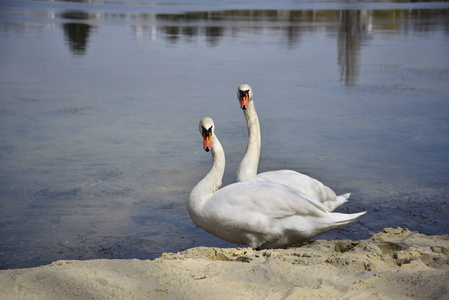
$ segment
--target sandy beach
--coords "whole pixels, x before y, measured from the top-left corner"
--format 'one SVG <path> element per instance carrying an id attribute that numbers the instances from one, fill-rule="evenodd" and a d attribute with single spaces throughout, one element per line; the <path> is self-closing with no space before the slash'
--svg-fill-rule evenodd
<path id="1" fill-rule="evenodd" d="M 33 268 L 4 270 L 0 271 L 0 299 L 338 299 L 449 299 L 449 235 L 429 236 L 399 228 L 387 228 L 369 239 L 360 241 L 342 240 L 329 241 L 317 240 L 298 247 L 257 251 L 249 248 L 214 248 L 200 247 L 177 253 L 165 253 L 155 260 L 121 260 L 57 261 L 49 265 Z"/>

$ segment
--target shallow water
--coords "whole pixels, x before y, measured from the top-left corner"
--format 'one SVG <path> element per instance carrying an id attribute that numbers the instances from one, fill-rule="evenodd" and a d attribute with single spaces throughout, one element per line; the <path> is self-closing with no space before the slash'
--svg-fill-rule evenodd
<path id="1" fill-rule="evenodd" d="M 421 3 L 345 2 L 258 2 L 171 1 L 170 5 L 145 1 L 100 1 L 1 1 L 0 13 L 0 268 L 32 267 L 60 259 L 131 258 L 153 259 L 163 252 L 178 251 L 195 246 L 234 246 L 206 233 L 195 226 L 188 216 L 186 204 L 190 190 L 207 172 L 211 165 L 210 153 L 204 153 L 197 126 L 200 118 L 207 116 L 214 118 L 218 135 L 228 156 L 224 184 L 230 184 L 247 143 L 246 124 L 236 98 L 236 87 L 242 83 L 251 83 L 262 132 L 262 151 L 259 171 L 287 168 L 300 171 L 319 179 L 339 193 L 351 192 L 352 196 L 341 212 L 369 211 L 359 221 L 318 238 L 365 238 L 385 227 L 405 227 L 428 234 L 448 234 L 449 138 L 449 4 L 442 2 Z"/>

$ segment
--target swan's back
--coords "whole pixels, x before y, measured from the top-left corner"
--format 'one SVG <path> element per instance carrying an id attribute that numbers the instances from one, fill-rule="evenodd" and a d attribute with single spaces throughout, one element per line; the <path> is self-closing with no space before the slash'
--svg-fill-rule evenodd
<path id="1" fill-rule="evenodd" d="M 257 174 L 257 180 L 262 181 L 270 181 L 284 184 L 297 189 L 314 199 L 318 200 L 332 211 L 339 206 L 347 202 L 350 195 L 350 193 L 338 196 L 334 191 L 319 181 L 309 176 L 292 170 L 278 170 L 274 171 L 269 171 Z"/>
<path id="2" fill-rule="evenodd" d="M 281 183 L 298 189 L 304 193 L 308 195 L 314 199 L 334 199 L 337 197 L 334 191 L 328 187 L 323 184 L 319 181 L 304 174 L 290 170 L 277 170 L 275 171 L 269 171 L 261 173 L 257 175 L 258 180 L 264 180 Z"/>

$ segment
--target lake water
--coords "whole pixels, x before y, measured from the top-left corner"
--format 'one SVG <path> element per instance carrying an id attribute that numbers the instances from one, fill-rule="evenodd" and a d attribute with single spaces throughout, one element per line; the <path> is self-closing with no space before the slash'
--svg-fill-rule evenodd
<path id="1" fill-rule="evenodd" d="M 262 150 L 259 172 L 285 168 L 301 171 L 319 179 L 340 194 L 352 192 L 351 200 L 338 211 L 345 212 L 369 211 L 359 221 L 319 237 L 329 239 L 364 239 L 385 227 L 405 227 L 428 234 L 449 234 L 449 6 L 447 2 L 410 3 L 406 2 L 288 1 L 172 1 L 168 4 L 146 1 L 16 1 L 2 0 L 0 4 L 0 269 L 30 267 L 62 259 L 120 258 L 154 259 L 163 252 L 181 251 L 194 246 L 234 247 L 198 228 L 190 220 L 186 207 L 190 190 L 211 168 L 211 154 L 203 151 L 197 122 L 206 115 L 215 119 L 217 133 L 228 155 L 224 184 L 229 184 L 246 149 L 247 137 L 246 123 L 236 97 L 237 85 L 251 83 L 262 132 Z"/>

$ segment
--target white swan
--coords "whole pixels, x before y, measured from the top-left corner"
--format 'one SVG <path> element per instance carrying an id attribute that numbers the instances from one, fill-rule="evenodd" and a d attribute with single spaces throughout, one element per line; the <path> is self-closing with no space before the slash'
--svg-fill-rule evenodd
<path id="1" fill-rule="evenodd" d="M 333 213 L 325 206 L 296 189 L 275 182 L 265 181 L 243 182 L 231 184 L 221 189 L 220 188 L 225 167 L 225 155 L 222 147 L 215 133 L 214 121 L 210 118 L 203 118 L 198 126 L 203 137 L 204 149 L 212 152 L 213 166 L 209 172 L 192 190 L 189 198 L 188 209 L 191 219 L 200 227 L 206 231 L 226 241 L 237 244 L 244 244 L 254 248 L 270 248 L 285 247 L 300 242 L 308 240 L 318 235 L 345 225 L 355 220 L 366 212 L 350 214 Z"/>
<path id="2" fill-rule="evenodd" d="M 337 196 L 334 191 L 317 180 L 306 175 L 292 170 L 284 170 L 270 171 L 257 174 L 261 146 L 260 127 L 258 118 L 253 101 L 253 92 L 251 86 L 247 84 L 243 84 L 238 87 L 237 97 L 244 112 L 248 128 L 248 144 L 246 153 L 237 170 L 237 182 L 252 181 L 271 181 L 281 183 L 300 190 L 314 199 L 318 200 L 332 211 L 339 206 L 348 201 L 351 193 Z"/>

